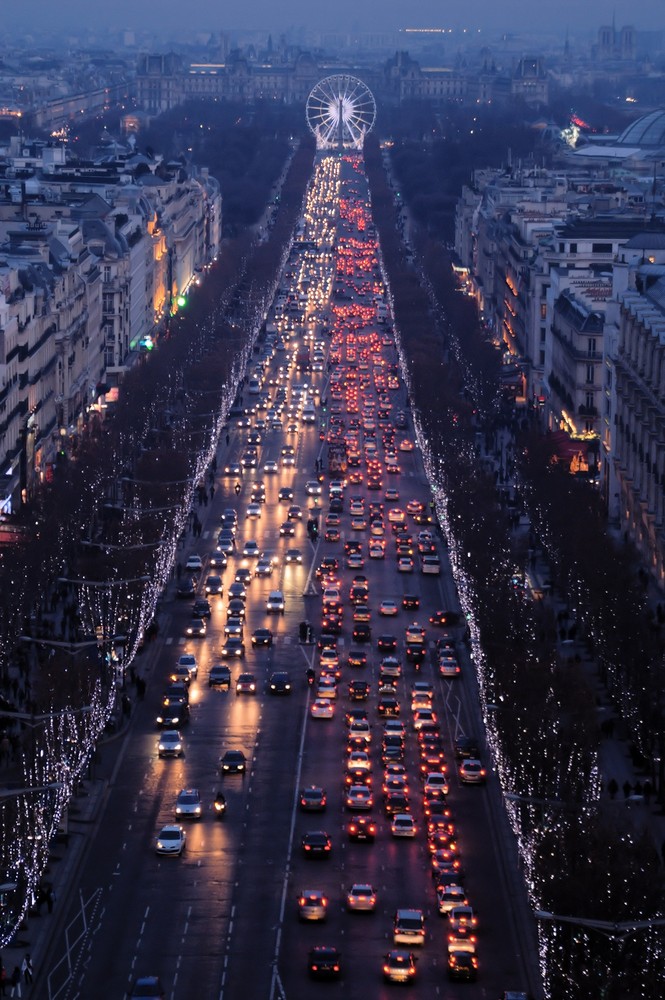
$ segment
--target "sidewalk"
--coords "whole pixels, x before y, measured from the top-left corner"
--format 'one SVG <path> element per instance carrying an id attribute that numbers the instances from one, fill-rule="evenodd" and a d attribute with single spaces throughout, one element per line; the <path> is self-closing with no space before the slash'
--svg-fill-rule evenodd
<path id="1" fill-rule="evenodd" d="M 606 687 L 602 682 L 596 661 L 590 656 L 584 642 L 576 637 L 575 622 L 569 611 L 565 596 L 556 594 L 552 589 L 550 568 L 542 552 L 529 549 L 530 559 L 526 582 L 534 599 L 546 601 L 559 627 L 557 646 L 561 658 L 575 661 L 583 671 L 596 705 L 600 738 L 598 761 L 602 788 L 600 806 L 617 821 L 622 822 L 636 834 L 648 831 L 660 859 L 665 866 L 665 808 L 656 801 L 655 778 L 631 752 L 631 736 L 612 705 Z M 480 460 L 486 470 L 493 474 L 508 506 L 515 494 L 512 436 L 507 428 L 501 428 L 490 441 L 479 435 Z M 512 528 L 516 533 L 530 534 L 530 525 L 521 518 L 516 518 Z"/>

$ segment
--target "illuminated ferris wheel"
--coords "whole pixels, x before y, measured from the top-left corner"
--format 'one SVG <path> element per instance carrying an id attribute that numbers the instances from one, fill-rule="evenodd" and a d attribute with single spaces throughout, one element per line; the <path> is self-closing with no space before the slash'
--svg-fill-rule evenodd
<path id="1" fill-rule="evenodd" d="M 361 150 L 367 133 L 372 129 L 376 116 L 376 103 L 371 91 L 361 80 L 346 74 L 341 74 L 328 77 L 318 82 L 309 94 L 306 106 L 307 124 L 314 135 L 319 150 L 334 149 L 352 149 Z"/>

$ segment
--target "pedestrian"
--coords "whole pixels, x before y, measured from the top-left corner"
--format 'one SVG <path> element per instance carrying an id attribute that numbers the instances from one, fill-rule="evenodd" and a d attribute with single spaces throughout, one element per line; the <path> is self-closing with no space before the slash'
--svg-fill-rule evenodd
<path id="1" fill-rule="evenodd" d="M 33 969 L 31 957 L 29 953 L 26 953 L 22 963 L 21 968 L 26 985 L 30 985 L 33 980 Z"/>
<path id="2" fill-rule="evenodd" d="M 622 786 L 625 800 L 627 800 L 630 795 L 632 790 L 632 785 L 627 779 Z"/>
<path id="3" fill-rule="evenodd" d="M 210 485 L 209 492 L 210 501 L 212 501 L 214 497 L 215 493 L 215 488 L 214 483 Z"/>
<path id="4" fill-rule="evenodd" d="M 650 781 L 647 779 L 644 783 L 643 790 L 643 794 L 646 805 L 649 806 L 651 797 L 653 794 L 653 787 Z"/>
<path id="5" fill-rule="evenodd" d="M 611 778 L 608 783 L 607 788 L 609 794 L 611 799 L 614 800 L 616 795 L 618 791 L 618 784 L 615 778 Z"/>
<path id="6" fill-rule="evenodd" d="M 21 998 L 22 995 L 21 990 L 21 973 L 20 968 L 17 964 L 14 969 L 10 980 L 11 988 L 10 997 L 15 997 Z"/>

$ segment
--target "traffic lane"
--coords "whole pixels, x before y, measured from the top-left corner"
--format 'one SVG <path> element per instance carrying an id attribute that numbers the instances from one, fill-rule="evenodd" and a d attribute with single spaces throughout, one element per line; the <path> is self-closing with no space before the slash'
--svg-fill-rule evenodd
<path id="1" fill-rule="evenodd" d="M 283 886 L 290 843 L 291 817 L 295 798 L 299 748 L 308 692 L 299 686 L 291 696 L 267 696 L 264 702 L 249 801 L 239 864 L 232 899 L 232 921 L 224 947 L 224 974 L 222 982 L 222 996 L 232 998 L 240 996 L 269 997 Z"/>
<path id="2" fill-rule="evenodd" d="M 224 887 L 230 883 L 230 848 L 223 852 L 211 814 L 200 824 L 190 824 L 190 852 L 182 858 L 158 858 L 154 851 L 156 834 L 162 825 L 174 822 L 175 795 L 192 777 L 202 785 L 204 776 L 184 772 L 185 761 L 158 761 L 150 749 L 155 747 L 152 732 L 136 738 L 137 750 L 128 752 L 108 802 L 93 849 L 81 877 L 81 890 L 84 898 L 97 888 L 102 887 L 99 930 L 91 939 L 90 960 L 86 967 L 82 987 L 83 995 L 121 995 L 133 973 L 158 969 L 166 983 L 175 983 L 178 964 L 188 950 L 183 944 L 185 923 L 190 933 L 188 946 L 194 948 L 195 929 L 210 907 L 209 884 L 220 885 L 220 908 L 223 912 Z M 205 975 L 209 982 L 215 982 L 215 957 L 206 958 Z M 128 822 L 117 823 L 117 817 L 130 813 Z"/>
<path id="3" fill-rule="evenodd" d="M 298 823 L 301 829 L 325 826 L 333 838 L 333 855 L 330 862 L 294 861 L 291 923 L 285 922 L 283 959 L 280 966 L 287 995 L 307 996 L 306 962 L 308 949 L 315 943 L 329 943 L 340 947 L 343 953 L 345 973 L 341 988 L 358 990 L 360 995 L 383 997 L 390 988 L 383 985 L 381 971 L 383 956 L 392 945 L 392 923 L 395 911 L 399 906 L 413 906 L 424 910 L 427 918 L 429 941 L 418 964 L 419 990 L 428 989 L 434 995 L 442 976 L 441 955 L 445 967 L 445 923 L 436 912 L 422 825 L 414 841 L 401 841 L 391 837 L 389 821 L 380 807 L 382 769 L 378 760 L 379 734 L 382 726 L 372 703 L 369 714 L 374 724 L 374 786 L 377 803 L 372 813 L 377 823 L 377 838 L 374 845 L 348 843 L 345 825 L 352 813 L 344 808 L 343 778 L 346 734 L 340 705 L 334 724 L 322 721 L 312 722 L 311 736 L 315 737 L 316 761 L 307 769 L 307 777 L 328 785 L 329 807 L 320 819 L 314 814 Z M 299 925 L 296 914 L 297 894 L 301 888 L 317 888 L 326 892 L 331 902 L 326 925 Z M 354 881 L 370 882 L 378 892 L 378 911 L 372 915 L 345 913 L 344 893 Z M 413 792 L 413 813 L 418 820 L 421 814 L 415 738 L 410 733 L 407 737 L 407 760 Z M 473 989 L 465 996 L 482 995 Z"/>

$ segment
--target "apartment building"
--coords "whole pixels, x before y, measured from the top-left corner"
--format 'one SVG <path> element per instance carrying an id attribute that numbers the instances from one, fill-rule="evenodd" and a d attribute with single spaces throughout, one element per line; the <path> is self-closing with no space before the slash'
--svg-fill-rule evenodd
<path id="1" fill-rule="evenodd" d="M 0 512 L 10 512 L 29 500 L 37 483 L 50 474 L 59 455 L 66 455 L 89 411 L 101 408 L 128 368 L 151 346 L 165 320 L 201 269 L 215 258 L 221 242 L 221 195 L 218 183 L 203 169 L 185 170 L 182 164 L 147 163 L 129 147 L 123 155 L 86 162 L 71 160 L 62 147 L 14 142 L 0 152 L 0 463 L 5 463 L 0 494 Z"/>

